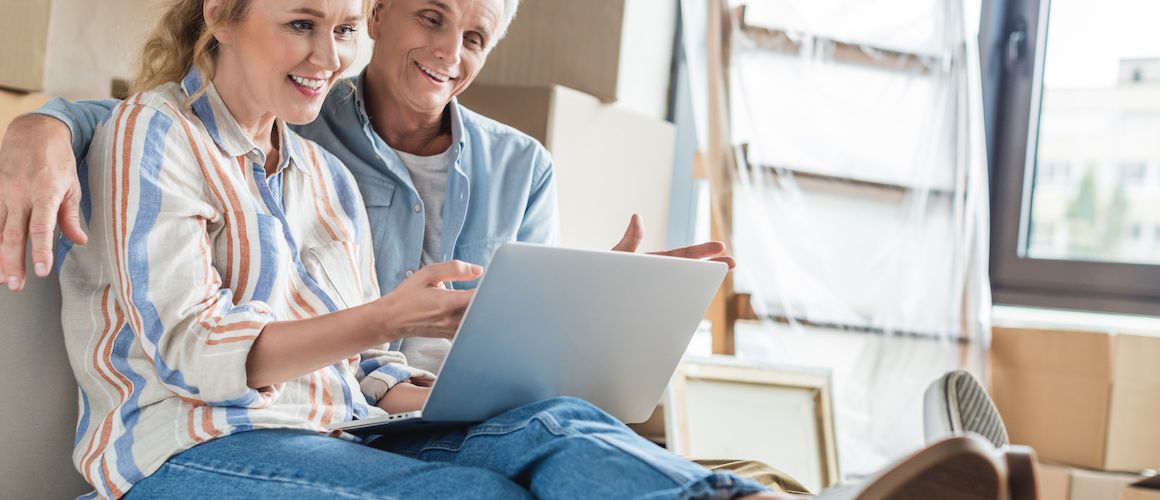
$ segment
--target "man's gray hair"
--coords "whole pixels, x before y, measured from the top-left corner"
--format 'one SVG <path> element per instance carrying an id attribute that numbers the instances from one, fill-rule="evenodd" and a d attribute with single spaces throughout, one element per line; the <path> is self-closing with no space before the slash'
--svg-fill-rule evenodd
<path id="1" fill-rule="evenodd" d="M 504 0 L 504 22 L 501 27 L 498 34 L 494 39 L 492 45 L 492 49 L 501 40 L 506 36 L 511 23 L 514 19 L 520 4 L 520 0 Z"/>

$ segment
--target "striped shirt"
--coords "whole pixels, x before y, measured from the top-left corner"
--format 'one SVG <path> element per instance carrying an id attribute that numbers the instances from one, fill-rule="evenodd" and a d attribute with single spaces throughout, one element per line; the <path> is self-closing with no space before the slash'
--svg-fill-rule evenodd
<path id="1" fill-rule="evenodd" d="M 189 107 L 184 105 L 201 85 L 201 77 L 193 71 L 180 83 L 171 83 L 133 97 L 114 108 L 111 118 L 99 127 L 82 170 L 83 211 L 91 241 L 83 247 L 67 246 L 62 257 L 63 320 L 70 361 L 79 385 L 79 415 L 73 457 L 76 467 L 101 496 L 118 498 L 176 454 L 206 440 L 252 429 L 295 428 L 325 432 L 326 424 L 384 414 L 372 404 L 401 379 L 429 385 L 434 376 L 406 365 L 405 356 L 382 346 L 278 386 L 252 389 L 247 386 L 246 359 L 253 343 L 267 322 L 311 317 L 368 302 L 379 298 L 369 226 L 363 202 L 351 174 L 331 155 L 277 122 L 280 163 L 274 173 L 266 175 L 264 154 L 251 143 L 212 86 Z"/>

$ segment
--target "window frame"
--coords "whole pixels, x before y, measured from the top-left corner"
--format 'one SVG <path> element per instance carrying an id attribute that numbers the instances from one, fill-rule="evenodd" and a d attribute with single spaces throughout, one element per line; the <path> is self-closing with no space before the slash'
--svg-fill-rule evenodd
<path id="1" fill-rule="evenodd" d="M 1065 308 L 1125 313 L 1160 315 L 1160 265 L 1032 258 L 1021 254 L 1020 249 L 1027 248 L 1029 216 L 1032 199 L 1042 92 L 1042 74 L 1051 0 L 990 0 L 985 2 L 980 36 L 989 150 L 991 170 L 991 238 L 990 273 L 993 303 L 1000 304 Z"/>

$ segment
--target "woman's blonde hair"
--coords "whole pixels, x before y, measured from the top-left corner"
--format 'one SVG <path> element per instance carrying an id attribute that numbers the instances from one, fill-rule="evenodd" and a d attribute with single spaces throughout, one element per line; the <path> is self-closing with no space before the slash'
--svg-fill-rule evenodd
<path id="1" fill-rule="evenodd" d="M 204 92 L 215 73 L 218 42 L 214 35 L 223 27 L 244 20 L 251 4 L 251 0 L 223 0 L 213 19 L 205 19 L 202 0 L 169 0 L 162 10 L 162 16 L 143 47 L 137 71 L 131 90 L 137 92 L 151 89 L 166 83 L 181 81 L 192 66 L 202 74 L 203 85 L 190 96 L 193 101 Z"/>

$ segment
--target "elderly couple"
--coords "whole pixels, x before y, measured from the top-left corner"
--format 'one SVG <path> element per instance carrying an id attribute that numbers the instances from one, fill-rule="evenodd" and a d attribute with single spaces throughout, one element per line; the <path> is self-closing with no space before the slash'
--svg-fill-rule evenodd
<path id="1" fill-rule="evenodd" d="M 536 140 L 459 106 L 454 98 L 470 84 L 516 14 L 516 0 L 170 0 L 142 52 L 133 95 L 124 102 L 55 102 L 13 123 L 0 154 L 3 278 L 15 292 L 25 286 L 24 245 L 30 238 L 35 274 L 46 277 L 53 264 L 51 234 L 58 219 L 64 234 L 55 260 L 64 294 L 63 317 L 69 357 L 80 387 L 74 464 L 101 497 L 157 497 L 698 498 L 780 497 L 752 479 L 702 467 L 643 440 L 602 411 L 582 401 L 564 398 L 542 401 L 463 428 L 365 440 L 325 429 L 329 423 L 421 408 L 478 277 L 494 249 L 504 241 L 557 242 L 559 230 L 551 158 Z M 365 28 L 376 42 L 368 69 L 352 80 L 339 79 L 356 54 L 356 31 Z M 734 264 L 716 241 L 665 253 Z M 635 216 L 616 250 L 635 251 L 642 232 Z"/>

